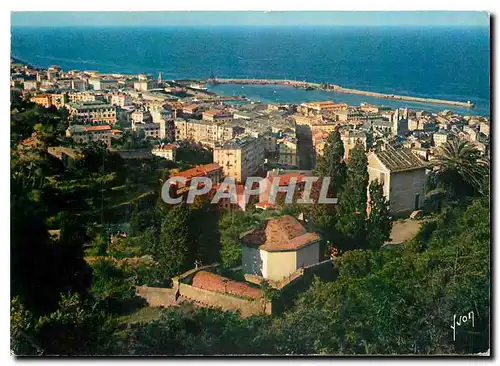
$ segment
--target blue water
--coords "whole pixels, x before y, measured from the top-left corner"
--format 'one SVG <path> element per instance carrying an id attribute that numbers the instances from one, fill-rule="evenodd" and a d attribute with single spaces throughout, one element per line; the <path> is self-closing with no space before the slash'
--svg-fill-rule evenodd
<path id="1" fill-rule="evenodd" d="M 163 78 L 206 78 L 213 72 L 218 77 L 281 78 L 334 83 L 347 87 L 378 92 L 461 101 L 471 100 L 477 108 L 469 110 L 416 103 L 404 103 L 416 108 L 456 110 L 461 113 L 490 115 L 490 49 L 489 28 L 431 28 L 367 27 L 361 28 L 339 27 L 248 27 L 112 28 L 61 28 L 12 28 L 12 55 L 41 67 L 57 64 L 66 69 L 95 70 L 103 72 L 136 73 L 163 73 Z M 331 93 L 290 89 L 270 91 L 268 87 L 248 87 L 244 94 L 263 101 L 274 101 L 275 97 L 284 102 L 297 102 L 327 97 Z M 334 100 L 357 104 L 361 101 L 389 105 L 400 102 L 342 94 L 334 95 Z M 218 85 L 219 90 L 232 94 L 237 91 Z"/>

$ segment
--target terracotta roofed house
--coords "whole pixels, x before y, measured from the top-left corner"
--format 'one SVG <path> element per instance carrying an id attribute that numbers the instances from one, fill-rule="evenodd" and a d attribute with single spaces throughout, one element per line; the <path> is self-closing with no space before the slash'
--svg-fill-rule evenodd
<path id="1" fill-rule="evenodd" d="M 320 249 L 319 244 L 320 238 L 319 234 L 307 232 L 300 222 L 291 215 L 286 215 L 267 221 L 263 227 L 256 229 L 242 237 L 242 253 L 243 273 L 257 275 L 273 281 L 279 281 L 289 276 L 296 271 L 301 268 L 315 264 L 319 262 L 319 253 Z"/>
<path id="2" fill-rule="evenodd" d="M 179 182 L 175 184 L 177 194 L 181 194 L 187 192 L 191 183 L 192 178 L 197 177 L 207 177 L 211 180 L 213 185 L 220 183 L 222 179 L 223 174 L 223 170 L 221 166 L 215 163 L 209 163 L 211 164 L 201 165 L 178 173 L 174 176 L 187 178 L 185 184 Z"/>

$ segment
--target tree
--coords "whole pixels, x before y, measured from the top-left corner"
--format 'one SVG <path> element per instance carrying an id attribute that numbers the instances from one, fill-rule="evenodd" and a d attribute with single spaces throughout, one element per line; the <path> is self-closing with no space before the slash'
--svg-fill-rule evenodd
<path id="1" fill-rule="evenodd" d="M 169 210 L 161 225 L 160 239 L 154 252 L 154 257 L 160 266 L 166 276 L 173 276 L 185 270 L 192 257 L 193 248 L 191 246 L 189 235 L 189 225 L 191 213 L 186 204 L 181 204 Z"/>
<path id="2" fill-rule="evenodd" d="M 392 226 L 392 222 L 389 210 L 389 201 L 385 198 L 383 190 L 383 184 L 375 180 L 370 183 L 369 190 L 370 201 L 369 202 L 369 213 L 367 225 L 367 237 L 368 247 L 375 249 L 379 249 L 384 243 L 390 239 L 390 237 Z"/>
<path id="3" fill-rule="evenodd" d="M 331 177 L 331 185 L 328 191 L 333 197 L 340 192 L 346 179 L 346 163 L 343 161 L 345 149 L 338 130 L 334 130 L 329 135 L 323 151 L 323 156 L 318 157 L 316 166 L 314 172 L 316 176 L 323 177 Z"/>
<path id="4" fill-rule="evenodd" d="M 339 197 L 338 208 L 338 212 L 337 229 L 340 235 L 339 241 L 333 245 L 342 251 L 366 247 L 366 220 L 368 176 L 367 168 L 368 164 L 366 154 L 362 145 L 359 144 L 351 150 L 349 160 L 347 166 L 347 178 L 344 189 Z"/>
<path id="5" fill-rule="evenodd" d="M 220 255 L 221 260 L 224 267 L 228 268 L 241 265 L 241 258 L 242 250 L 240 236 L 244 233 L 256 227 L 262 223 L 261 219 L 258 215 L 254 215 L 244 212 L 229 212 L 222 216 L 219 222 L 218 227 L 220 234 L 220 240 L 221 244 Z"/>
<path id="6" fill-rule="evenodd" d="M 485 158 L 481 157 L 480 151 L 473 145 L 469 141 L 452 138 L 446 144 L 439 148 L 436 155 L 435 164 L 439 168 L 438 173 L 438 178 L 444 186 L 444 188 L 456 197 L 471 196 L 477 194 L 485 194 L 489 188 L 489 161 Z"/>
<path id="7" fill-rule="evenodd" d="M 344 161 L 344 148 L 339 131 L 335 130 L 329 134 L 327 141 L 324 148 L 324 155 L 318 157 L 316 167 L 314 171 L 315 175 L 321 179 L 314 185 L 310 196 L 315 202 L 310 208 L 310 215 L 315 226 L 322 234 L 323 239 L 331 242 L 336 241 L 338 236 L 336 228 L 336 205 L 317 203 L 323 182 L 322 178 L 327 177 L 331 179 L 327 192 L 328 198 L 337 198 L 342 190 L 346 179 L 346 165 Z"/>

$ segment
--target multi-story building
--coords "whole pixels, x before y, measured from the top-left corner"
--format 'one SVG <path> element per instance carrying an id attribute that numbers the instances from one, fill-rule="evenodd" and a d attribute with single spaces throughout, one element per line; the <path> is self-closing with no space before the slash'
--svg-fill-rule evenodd
<path id="1" fill-rule="evenodd" d="M 127 106 L 132 104 L 132 100 L 130 96 L 127 94 L 123 93 L 119 93 L 117 94 L 113 94 L 111 97 L 111 104 L 115 106 L 122 107 Z"/>
<path id="2" fill-rule="evenodd" d="M 144 137 L 148 138 L 149 137 L 160 139 L 160 124 L 154 123 L 139 123 L 135 125 L 135 130 L 140 134 L 144 133 Z"/>
<path id="3" fill-rule="evenodd" d="M 174 122 L 172 118 L 172 114 L 170 108 L 164 108 L 160 106 L 152 106 L 149 111 L 152 118 L 152 122 L 160 125 L 160 138 L 162 139 L 167 138 L 172 141 L 175 140 L 175 129 Z"/>
<path id="4" fill-rule="evenodd" d="M 39 86 L 39 84 L 36 79 L 32 79 L 34 80 L 24 80 L 23 86 L 24 90 L 37 90 Z"/>
<path id="5" fill-rule="evenodd" d="M 448 131 L 441 130 L 439 131 L 434 133 L 432 139 L 433 137 L 434 146 L 437 147 L 443 146 L 449 140 L 450 134 Z"/>
<path id="6" fill-rule="evenodd" d="M 100 82 L 100 89 L 103 90 L 111 90 L 116 89 L 118 88 L 118 84 L 117 80 L 113 79 L 101 79 Z"/>
<path id="7" fill-rule="evenodd" d="M 148 123 L 152 122 L 152 117 L 149 111 L 143 110 L 144 109 L 140 109 L 136 110 L 131 113 L 132 129 L 136 130 L 135 129 L 137 124 L 146 123 Z"/>
<path id="8" fill-rule="evenodd" d="M 483 122 L 481 122 L 479 126 L 480 126 L 480 132 L 488 136 L 490 135 L 490 127 L 489 123 Z"/>
<path id="9" fill-rule="evenodd" d="M 53 94 L 51 95 L 51 99 L 52 105 L 56 107 L 58 109 L 64 107 L 68 102 L 68 98 L 67 94 L 63 93 L 61 94 Z"/>
<path id="10" fill-rule="evenodd" d="M 109 90 L 116 89 L 118 86 L 117 80 L 113 79 L 96 78 L 94 77 L 89 79 L 88 84 L 92 86 L 94 91 L 95 90 Z"/>
<path id="11" fill-rule="evenodd" d="M 233 114 L 229 112 L 222 111 L 216 110 L 209 110 L 202 113 L 202 119 L 206 121 L 218 123 L 223 123 L 232 122 L 233 120 Z"/>
<path id="12" fill-rule="evenodd" d="M 234 126 L 230 126 L 222 124 L 215 124 L 207 121 L 199 120 L 189 120 L 177 119 L 174 121 L 175 127 L 175 140 L 192 140 L 196 142 L 224 142 L 233 139 L 238 134 L 242 133 L 242 129 Z"/>
<path id="13" fill-rule="evenodd" d="M 81 79 L 75 79 L 73 80 L 72 89 L 80 91 L 86 91 L 87 89 L 87 85 L 88 85 L 86 81 Z"/>
<path id="14" fill-rule="evenodd" d="M 246 178 L 255 174 L 264 162 L 264 145 L 260 139 L 246 135 L 235 138 L 215 147 L 213 151 L 213 161 L 223 167 L 223 169 L 225 176 L 234 178 L 238 182 L 245 182 Z"/>
<path id="15" fill-rule="evenodd" d="M 74 141 L 78 143 L 88 143 L 101 141 L 107 145 L 108 147 L 111 146 L 111 141 L 112 131 L 111 126 L 107 125 L 90 126 L 80 125 L 71 125 L 66 131 L 66 137 L 70 138 Z"/>
<path id="16" fill-rule="evenodd" d="M 135 82 L 134 83 L 134 89 L 137 91 L 143 91 L 143 92 L 148 90 L 150 85 L 149 85 L 148 81 L 144 80 L 140 80 Z"/>
<path id="17" fill-rule="evenodd" d="M 343 143 L 344 147 L 344 159 L 349 159 L 349 153 L 357 144 L 361 144 L 366 151 L 367 145 L 367 137 L 365 132 L 352 130 L 346 130 L 341 132 L 341 139 Z"/>
<path id="18" fill-rule="evenodd" d="M 174 119 L 179 117 L 182 115 L 183 111 L 184 104 L 180 102 L 167 102 L 166 105 L 168 107 L 171 109 L 172 117 Z"/>
<path id="19" fill-rule="evenodd" d="M 287 165 L 297 166 L 297 139 L 295 138 L 286 137 L 278 140 L 278 163 L 282 164 Z"/>
<path id="20" fill-rule="evenodd" d="M 345 103 L 335 103 L 332 101 L 320 101 L 318 102 L 311 102 L 303 103 L 297 107 L 297 111 L 304 115 L 318 114 L 325 113 L 330 113 L 339 111 L 347 109 L 348 105 Z"/>
<path id="21" fill-rule="evenodd" d="M 69 103 L 69 110 L 71 118 L 73 123 L 78 124 L 109 124 L 113 125 L 117 122 L 116 107 L 108 104 L 86 103 Z"/>
<path id="22" fill-rule="evenodd" d="M 70 93 L 68 94 L 68 98 L 69 102 L 74 103 L 91 103 L 96 101 L 96 97 L 94 93 L 85 92 L 81 92 L 79 93 Z"/>
<path id="23" fill-rule="evenodd" d="M 47 108 L 51 106 L 52 104 L 52 96 L 49 94 L 39 94 L 39 95 L 32 96 L 30 100 L 35 103 Z"/>

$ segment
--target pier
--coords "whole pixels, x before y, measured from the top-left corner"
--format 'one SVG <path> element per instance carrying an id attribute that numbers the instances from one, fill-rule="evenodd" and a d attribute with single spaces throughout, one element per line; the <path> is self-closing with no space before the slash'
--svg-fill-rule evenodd
<path id="1" fill-rule="evenodd" d="M 367 96 L 371 97 L 388 99 L 400 101 L 405 101 L 436 104 L 447 105 L 466 108 L 474 108 L 475 105 L 469 101 L 465 102 L 453 101 L 430 98 L 425 98 L 410 96 L 388 94 L 352 89 L 346 88 L 333 84 L 322 84 L 300 81 L 277 79 L 244 79 L 222 78 L 211 78 L 202 82 L 210 84 L 226 84 L 259 85 L 278 85 L 287 86 L 304 89 L 314 89 L 330 91 L 338 93 L 354 94 Z"/>

